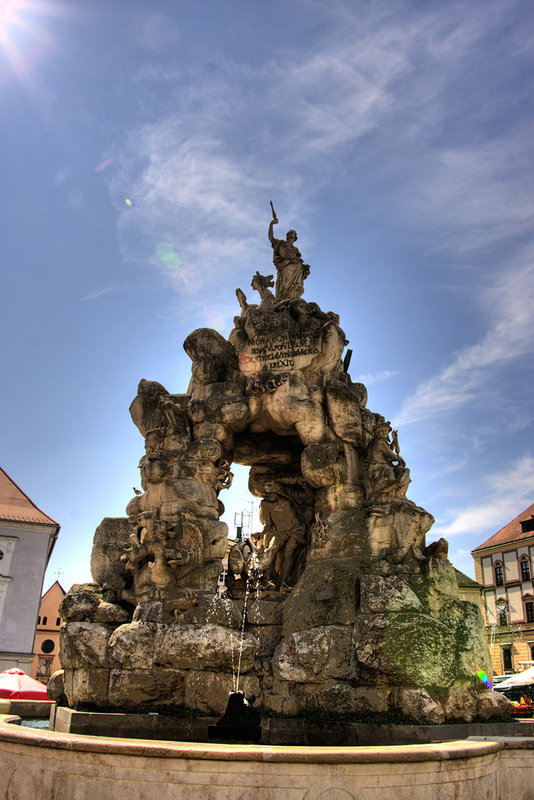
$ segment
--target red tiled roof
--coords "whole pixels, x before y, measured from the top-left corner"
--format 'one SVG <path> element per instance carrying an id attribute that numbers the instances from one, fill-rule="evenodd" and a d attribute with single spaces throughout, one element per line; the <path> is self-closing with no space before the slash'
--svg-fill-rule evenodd
<path id="1" fill-rule="evenodd" d="M 530 538 L 534 537 L 534 531 L 522 532 L 521 521 L 530 520 L 534 515 L 534 502 L 515 518 L 487 540 L 472 551 L 473 553 L 486 548 Z"/>
<path id="2" fill-rule="evenodd" d="M 14 482 L 0 466 L 0 519 L 15 521 L 53 525 L 58 527 L 58 524 L 51 518 L 39 509 L 30 499 Z"/>

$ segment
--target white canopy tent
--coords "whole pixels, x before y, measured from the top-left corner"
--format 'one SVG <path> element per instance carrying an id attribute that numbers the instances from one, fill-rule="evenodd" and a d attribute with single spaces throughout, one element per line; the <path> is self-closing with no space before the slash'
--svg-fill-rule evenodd
<path id="1" fill-rule="evenodd" d="M 534 684 L 534 666 L 533 666 L 520 673 L 512 675 L 508 678 L 498 683 L 495 688 L 499 690 L 527 685 Z"/>

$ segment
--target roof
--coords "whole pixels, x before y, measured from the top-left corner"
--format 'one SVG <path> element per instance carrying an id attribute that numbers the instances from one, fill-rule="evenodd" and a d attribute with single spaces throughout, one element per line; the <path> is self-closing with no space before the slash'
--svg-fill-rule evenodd
<path id="1" fill-rule="evenodd" d="M 57 579 L 48 589 L 42 596 L 41 599 L 42 600 L 57 586 L 65 597 L 66 593 L 66 592 L 61 585 Z"/>
<path id="2" fill-rule="evenodd" d="M 0 466 L 0 519 L 23 522 L 51 525 L 59 527 L 58 523 L 38 508 L 7 474 Z"/>
<path id="3" fill-rule="evenodd" d="M 500 545 L 532 538 L 534 537 L 534 531 L 530 531 L 522 532 L 521 522 L 531 519 L 534 515 L 534 502 L 515 518 L 487 540 L 473 550 L 472 553 L 488 548 Z"/>
<path id="4" fill-rule="evenodd" d="M 472 588 L 483 589 L 482 585 L 470 577 L 466 575 L 460 571 L 458 569 L 454 568 L 458 585 L 459 587 L 464 588 Z"/>

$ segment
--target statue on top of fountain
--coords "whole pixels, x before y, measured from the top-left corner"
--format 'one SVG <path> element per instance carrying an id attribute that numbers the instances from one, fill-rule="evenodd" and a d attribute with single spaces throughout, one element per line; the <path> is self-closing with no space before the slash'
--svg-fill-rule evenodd
<path id="1" fill-rule="evenodd" d="M 277 275 L 275 295 L 276 301 L 300 298 L 304 292 L 304 287 L 303 283 L 310 273 L 310 266 L 304 263 L 300 251 L 295 245 L 298 237 L 296 231 L 291 229 L 287 232 L 285 240 L 276 239 L 273 234 L 273 226 L 279 222 L 271 202 L 273 217 L 269 225 L 268 237 L 273 249 L 273 262 L 277 270 Z"/>

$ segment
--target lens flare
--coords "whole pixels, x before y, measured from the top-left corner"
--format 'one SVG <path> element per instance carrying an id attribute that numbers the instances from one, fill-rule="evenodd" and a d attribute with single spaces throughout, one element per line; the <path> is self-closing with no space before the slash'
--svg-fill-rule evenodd
<path id="1" fill-rule="evenodd" d="M 124 201 L 127 206 L 131 207 L 132 205 L 132 201 L 131 199 L 127 197 Z"/>
<path id="2" fill-rule="evenodd" d="M 157 255 L 168 269 L 177 270 L 181 265 L 181 260 L 178 254 L 169 242 L 160 242 L 157 247 L 156 250 Z M 184 278 L 183 273 L 179 275 Z M 187 280 L 185 280 L 186 284 Z"/>
<path id="3" fill-rule="evenodd" d="M 344 491 L 345 488 L 344 485 L 338 485 L 336 488 L 336 493 L 340 493 Z"/>
<path id="4" fill-rule="evenodd" d="M 97 165 L 94 169 L 95 172 L 100 172 L 107 168 L 111 162 L 108 158 Z"/>
<path id="5" fill-rule="evenodd" d="M 479 670 L 477 673 L 478 678 L 489 688 L 491 689 L 492 688 L 492 684 L 485 672 L 483 670 Z"/>

